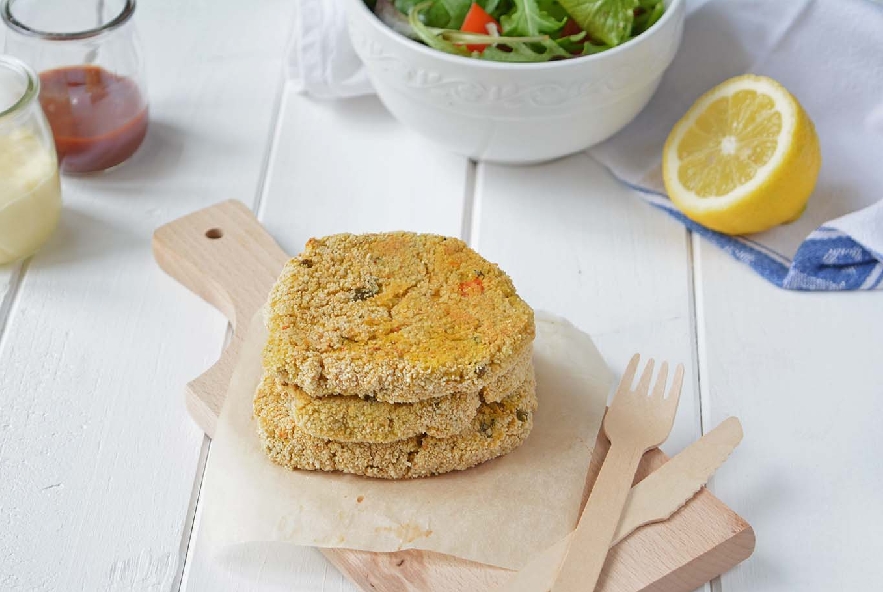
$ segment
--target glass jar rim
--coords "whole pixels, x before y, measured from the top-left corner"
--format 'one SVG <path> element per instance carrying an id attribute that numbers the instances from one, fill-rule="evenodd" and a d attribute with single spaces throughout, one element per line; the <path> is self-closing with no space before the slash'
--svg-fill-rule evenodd
<path id="1" fill-rule="evenodd" d="M 21 34 L 34 37 L 38 37 L 46 40 L 59 41 L 84 40 L 98 36 L 118 28 L 130 20 L 135 10 L 137 0 L 126 0 L 120 12 L 112 19 L 103 25 L 82 31 L 68 32 L 63 33 L 39 30 L 29 26 L 17 19 L 12 12 L 12 5 L 17 0 L 4 0 L 0 12 L 0 19 L 11 29 Z"/>
<path id="2" fill-rule="evenodd" d="M 33 69 L 19 59 L 6 55 L 0 55 L 0 68 L 6 68 L 15 72 L 23 76 L 26 80 L 26 84 L 21 96 L 10 105 L 0 111 L 0 119 L 17 112 L 29 104 L 38 96 L 40 88 L 40 81 Z"/>

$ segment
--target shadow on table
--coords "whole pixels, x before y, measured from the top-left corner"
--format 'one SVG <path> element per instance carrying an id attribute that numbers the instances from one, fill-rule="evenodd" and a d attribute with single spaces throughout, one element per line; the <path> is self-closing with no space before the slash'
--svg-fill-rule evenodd
<path id="1" fill-rule="evenodd" d="M 33 258 L 30 265 L 30 269 L 49 268 L 88 261 L 92 263 L 97 260 L 114 257 L 126 252 L 143 249 L 143 240 L 136 236 L 122 225 L 109 219 L 100 219 L 73 206 L 65 205 L 58 228 L 52 237 Z"/>
<path id="2" fill-rule="evenodd" d="M 339 109 L 332 101 L 327 102 L 327 107 L 335 110 L 339 119 L 352 126 L 357 126 L 363 128 L 377 128 L 383 131 L 388 131 L 389 122 L 393 120 L 392 116 L 376 95 L 369 95 L 355 98 L 347 99 L 347 109 Z"/>
<path id="3" fill-rule="evenodd" d="M 113 182 L 150 181 L 154 179 L 167 176 L 181 166 L 186 149 L 185 137 L 190 134 L 164 121 L 151 119 L 149 125 L 147 136 L 139 149 L 131 158 L 116 169 L 104 173 L 100 178 Z"/>

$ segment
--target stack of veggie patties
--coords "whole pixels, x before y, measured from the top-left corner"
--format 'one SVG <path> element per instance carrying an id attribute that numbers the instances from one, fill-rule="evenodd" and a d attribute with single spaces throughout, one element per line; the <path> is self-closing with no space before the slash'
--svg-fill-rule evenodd
<path id="1" fill-rule="evenodd" d="M 533 311 L 517 294 L 509 277 L 457 239 L 433 235 L 397 232 L 360 235 L 343 234 L 309 240 L 303 253 L 288 262 L 271 293 L 264 313 L 269 337 L 263 356 L 264 374 L 254 400 L 254 414 L 265 451 L 274 462 L 293 469 L 337 471 L 391 479 L 420 477 L 465 469 L 512 451 L 528 437 L 537 405 L 531 347 L 535 333 Z"/>

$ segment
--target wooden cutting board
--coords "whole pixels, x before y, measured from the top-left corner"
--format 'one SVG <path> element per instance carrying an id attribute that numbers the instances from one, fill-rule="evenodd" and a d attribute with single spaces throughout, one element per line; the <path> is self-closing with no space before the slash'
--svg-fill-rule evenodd
<path id="1" fill-rule="evenodd" d="M 153 241 L 154 256 L 163 270 L 225 314 L 233 328 L 232 339 L 217 364 L 186 386 L 186 405 L 193 418 L 208 435 L 212 436 L 249 321 L 261 306 L 288 257 L 245 206 L 237 201 L 227 201 L 178 219 L 156 230 Z M 741 562 L 753 553 L 756 538 L 750 525 L 704 488 L 668 521 L 642 527 L 611 550 L 599 581 L 598 592 L 689 592 Z M 431 552 L 409 550 L 393 553 L 378 553 L 341 549 L 320 549 L 335 566 L 365 592 L 475 592 L 493 589 L 508 578 L 508 571 Z M 584 495 L 584 504 L 610 443 L 599 433 L 589 470 Z M 641 479 L 668 460 L 660 450 L 652 450 L 644 456 L 636 481 Z"/>

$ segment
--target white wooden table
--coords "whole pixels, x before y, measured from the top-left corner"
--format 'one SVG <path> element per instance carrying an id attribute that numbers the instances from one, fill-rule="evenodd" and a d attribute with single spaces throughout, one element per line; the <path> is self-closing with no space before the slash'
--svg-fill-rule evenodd
<path id="1" fill-rule="evenodd" d="M 249 2 L 184 2 L 153 0 L 139 6 L 138 20 L 148 55 L 152 126 L 145 146 L 130 164 L 102 177 L 64 180 L 65 211 L 60 231 L 43 251 L 24 264 L 0 269 L 0 590 L 352 591 L 315 550 L 275 548 L 242 552 L 223 570 L 213 558 L 212 540 L 201 534 L 199 495 L 210 443 L 185 413 L 181 387 L 213 362 L 224 343 L 226 323 L 219 314 L 162 273 L 151 259 L 150 238 L 155 226 L 223 199 L 236 198 L 251 206 L 284 248 L 295 254 L 310 235 L 403 229 L 460 236 L 511 274 L 520 292 L 533 306 L 564 315 L 593 336 L 611 367 L 620 372 L 632 351 L 685 362 L 690 375 L 674 433 L 665 448 L 673 453 L 730 414 L 741 417 L 746 441 L 711 485 L 715 493 L 754 524 L 759 539 L 755 556 L 709 588 L 723 592 L 874 590 L 883 578 L 883 463 L 878 455 L 883 407 L 883 297 L 880 293 L 802 294 L 780 291 L 647 205 L 583 154 L 527 169 L 477 164 L 443 151 L 395 123 L 374 97 L 326 104 L 311 101 L 286 88 L 282 68 L 294 4 L 289 0 Z"/>

